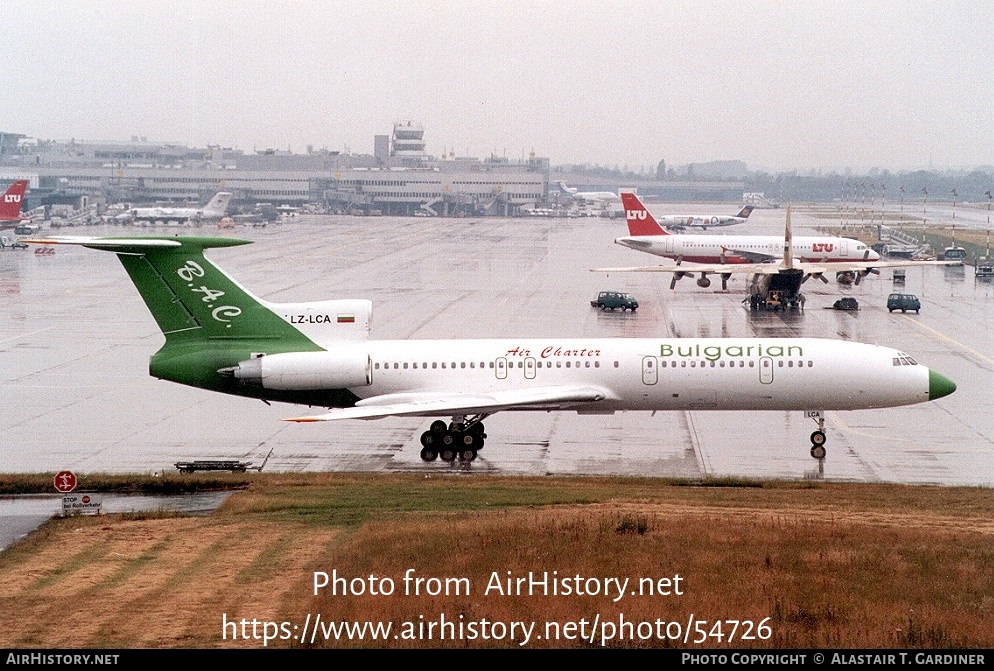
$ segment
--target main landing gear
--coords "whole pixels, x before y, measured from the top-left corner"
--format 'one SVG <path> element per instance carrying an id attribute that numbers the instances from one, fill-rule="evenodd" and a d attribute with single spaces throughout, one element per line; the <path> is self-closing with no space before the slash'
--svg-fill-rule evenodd
<path id="1" fill-rule="evenodd" d="M 487 415 L 481 414 L 467 420 L 463 417 L 454 417 L 452 422 L 448 424 L 441 420 L 434 421 L 428 430 L 421 434 L 420 441 L 422 445 L 420 456 L 426 462 L 434 461 L 438 458 L 450 463 L 455 461 L 472 462 L 477 458 L 478 451 L 483 448 L 486 436 L 482 421 Z"/>
<path id="2" fill-rule="evenodd" d="M 811 433 L 810 440 L 812 444 L 810 452 L 812 457 L 819 460 L 823 460 L 827 454 L 825 446 L 827 438 L 824 428 L 824 413 L 820 411 L 809 411 L 805 414 L 816 421 L 818 429 Z"/>

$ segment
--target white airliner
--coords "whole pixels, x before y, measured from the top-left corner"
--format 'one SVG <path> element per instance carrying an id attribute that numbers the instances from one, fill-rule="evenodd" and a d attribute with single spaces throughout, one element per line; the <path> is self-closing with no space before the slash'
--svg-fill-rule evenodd
<path id="1" fill-rule="evenodd" d="M 561 190 L 575 200 L 593 203 L 598 203 L 617 202 L 619 199 L 619 194 L 611 191 L 592 191 L 580 192 L 574 187 L 567 187 L 564 181 L 558 181 L 557 183 Z"/>
<path id="2" fill-rule="evenodd" d="M 235 238 L 162 237 L 59 237 L 29 240 L 38 244 L 74 244 L 116 253 L 165 336 L 165 344 L 150 358 L 150 375 L 203 389 L 273 401 L 334 408 L 328 412 L 292 418 L 296 422 L 381 418 L 392 416 L 441 417 L 420 435 L 422 460 L 473 461 L 484 444 L 483 420 L 499 411 L 572 411 L 585 414 L 608 414 L 629 410 L 848 410 L 906 405 L 938 399 L 953 392 L 956 384 L 898 350 L 857 342 L 802 338 L 528 338 L 465 340 L 370 340 L 371 302 L 359 298 L 283 305 L 257 298 L 204 257 L 205 249 L 248 244 Z M 825 457 L 823 414 L 812 437 L 812 457 Z"/>
<path id="3" fill-rule="evenodd" d="M 656 218 L 657 222 L 662 226 L 671 230 L 683 230 L 687 228 L 699 228 L 703 230 L 713 227 L 722 227 L 737 224 L 744 223 L 755 208 L 753 205 L 746 205 L 735 216 L 725 215 L 663 215 Z"/>
<path id="4" fill-rule="evenodd" d="M 228 206 L 233 194 L 229 192 L 218 192 L 207 205 L 201 208 L 181 207 L 142 207 L 134 208 L 128 213 L 134 221 L 152 221 L 199 222 L 216 221 L 225 216 Z"/>
<path id="5" fill-rule="evenodd" d="M 21 212 L 25 194 L 28 184 L 27 180 L 17 180 L 12 183 L 0 197 L 0 230 L 11 228 L 15 228 L 23 221 L 30 221 L 30 219 L 21 216 Z"/>
<path id="6" fill-rule="evenodd" d="M 950 265 L 943 261 L 881 261 L 877 253 L 858 240 L 832 236 L 792 236 L 790 228 L 790 210 L 788 206 L 785 236 L 669 234 L 657 221 L 634 193 L 621 192 L 630 236 L 615 238 L 615 243 L 625 247 L 674 260 L 671 264 L 642 267 L 593 269 L 599 271 L 672 272 L 671 289 L 683 276 L 692 277 L 698 274 L 697 284 L 702 287 L 710 286 L 709 273 L 721 276 L 723 289 L 727 289 L 727 281 L 734 273 L 752 274 L 754 288 L 762 281 L 769 282 L 772 276 L 780 276 L 777 280 L 796 278 L 795 294 L 802 281 L 815 277 L 827 283 L 824 273 L 835 272 L 840 283 L 858 283 L 868 274 L 879 274 L 879 268 L 924 265 Z M 787 284 L 793 286 L 795 281 L 791 279 Z"/>

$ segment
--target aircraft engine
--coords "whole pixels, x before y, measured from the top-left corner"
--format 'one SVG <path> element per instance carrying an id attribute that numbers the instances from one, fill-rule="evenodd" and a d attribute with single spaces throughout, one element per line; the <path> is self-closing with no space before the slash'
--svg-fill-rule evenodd
<path id="1" fill-rule="evenodd" d="M 243 384 L 259 386 L 266 389 L 289 390 L 313 390 L 350 388 L 371 385 L 371 365 L 369 357 L 364 351 L 340 351 L 296 352 L 265 355 L 242 361 L 232 369 L 222 369 L 221 373 L 230 372 Z"/>
<path id="2" fill-rule="evenodd" d="M 836 278 L 838 283 L 847 286 L 852 284 L 856 278 L 854 272 L 850 271 L 842 271 L 836 273 Z"/>
<path id="3" fill-rule="evenodd" d="M 671 290 L 675 288 L 676 282 L 683 278 L 685 276 L 694 277 L 693 273 L 681 271 L 677 271 L 672 274 L 670 285 Z"/>
<path id="4" fill-rule="evenodd" d="M 865 270 L 859 271 L 855 278 L 855 284 L 858 286 L 863 278 L 870 274 L 874 274 L 879 275 L 880 270 L 873 268 L 869 268 Z"/>
<path id="5" fill-rule="evenodd" d="M 706 274 L 702 274 L 696 281 L 697 286 L 703 288 L 707 288 L 711 285 L 711 281 Z"/>

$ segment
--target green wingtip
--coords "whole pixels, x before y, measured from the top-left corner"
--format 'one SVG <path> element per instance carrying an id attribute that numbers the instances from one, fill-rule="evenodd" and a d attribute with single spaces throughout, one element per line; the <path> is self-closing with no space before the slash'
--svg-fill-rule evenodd
<path id="1" fill-rule="evenodd" d="M 948 395 L 952 393 L 956 390 L 956 384 L 951 380 L 931 369 L 929 371 L 929 400 L 934 400 Z"/>

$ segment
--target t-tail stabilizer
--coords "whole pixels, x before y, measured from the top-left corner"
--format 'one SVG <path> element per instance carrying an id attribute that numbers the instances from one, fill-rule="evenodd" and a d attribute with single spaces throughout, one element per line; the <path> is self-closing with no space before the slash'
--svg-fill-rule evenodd
<path id="1" fill-rule="evenodd" d="M 269 303 L 253 295 L 205 257 L 206 249 L 250 244 L 248 240 L 214 237 L 60 237 L 26 240 L 38 244 L 71 244 L 116 253 L 167 341 L 151 358 L 149 371 L 152 376 L 200 388 L 270 400 L 320 405 L 351 405 L 357 399 L 343 387 L 369 377 L 362 360 L 350 361 L 348 343 L 367 338 L 372 313 L 369 300 L 336 300 L 308 303 L 282 304 Z M 329 380 L 325 390 L 313 390 L 313 370 L 326 361 L 344 365 L 348 380 Z M 273 369 L 274 359 L 290 361 L 290 367 L 278 366 L 279 380 L 263 380 Z"/>

